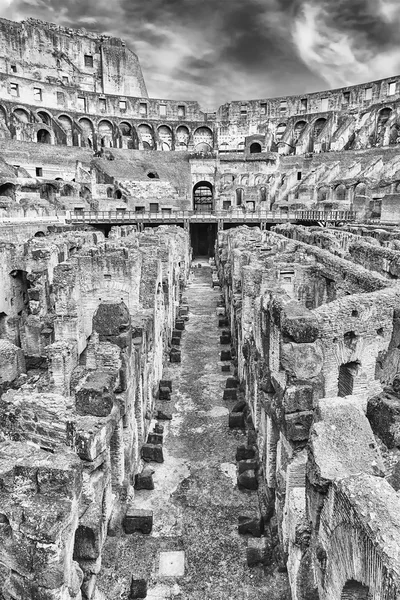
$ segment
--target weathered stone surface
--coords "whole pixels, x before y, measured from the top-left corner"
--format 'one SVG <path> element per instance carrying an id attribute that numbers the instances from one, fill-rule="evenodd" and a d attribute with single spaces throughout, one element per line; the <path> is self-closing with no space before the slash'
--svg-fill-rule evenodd
<path id="1" fill-rule="evenodd" d="M 239 383 L 236 377 L 228 377 L 226 381 L 225 387 L 228 388 L 237 388 Z"/>
<path id="2" fill-rule="evenodd" d="M 255 455 L 256 455 L 256 451 L 254 446 L 250 446 L 242 445 L 238 447 L 236 453 L 236 461 L 240 461 L 245 460 L 254 459 Z"/>
<path id="3" fill-rule="evenodd" d="M 153 511 L 149 510 L 139 509 L 133 507 L 129 507 L 126 513 L 123 521 L 123 525 L 125 533 L 130 534 L 137 532 L 140 532 L 147 535 L 151 533 L 153 525 Z"/>
<path id="4" fill-rule="evenodd" d="M 246 459 L 238 461 L 238 470 L 239 474 L 240 474 L 246 471 L 251 470 L 256 471 L 257 467 L 257 461 L 254 457 L 250 459 Z"/>
<path id="5" fill-rule="evenodd" d="M 223 361 L 230 361 L 232 357 L 231 352 L 231 350 L 222 350 L 220 354 L 220 360 Z"/>
<path id="6" fill-rule="evenodd" d="M 389 448 L 400 447 L 400 400 L 396 394 L 392 393 L 387 389 L 381 394 L 370 399 L 367 406 L 367 417 L 371 425 L 373 431 L 385 444 Z"/>
<path id="7" fill-rule="evenodd" d="M 245 535 L 246 534 L 250 534 L 254 537 L 260 538 L 263 532 L 262 520 L 260 516 L 251 516 L 245 515 L 243 516 L 239 516 L 239 521 L 238 530 L 239 534 Z"/>
<path id="8" fill-rule="evenodd" d="M 157 418 L 160 420 L 172 420 L 172 414 L 169 412 L 164 411 L 162 410 L 158 410 L 157 413 Z"/>
<path id="9" fill-rule="evenodd" d="M 265 540 L 263 538 L 257 539 L 252 539 L 250 538 L 247 543 L 247 548 L 246 552 L 247 564 L 249 568 L 254 567 L 258 565 L 266 563 Z"/>
<path id="10" fill-rule="evenodd" d="M 258 482 L 255 471 L 250 469 L 239 474 L 238 479 L 238 485 L 239 489 L 258 490 Z"/>
<path id="11" fill-rule="evenodd" d="M 95 371 L 91 371 L 85 375 L 76 388 L 76 410 L 79 415 L 91 415 L 100 417 L 104 417 L 110 414 L 114 403 L 115 398 L 113 392 L 115 377 L 109 373 Z"/>
<path id="12" fill-rule="evenodd" d="M 159 392 L 159 399 L 165 401 L 170 401 L 171 397 L 171 391 L 170 387 L 161 387 L 160 385 Z"/>
<path id="13" fill-rule="evenodd" d="M 142 599 L 147 597 L 147 593 L 148 587 L 147 581 L 144 579 L 139 579 L 132 577 L 129 594 L 129 600 Z"/>
<path id="14" fill-rule="evenodd" d="M 147 443 L 142 446 L 141 455 L 144 460 L 148 462 L 152 461 L 160 463 L 164 461 L 163 455 L 163 451 L 162 446 L 158 444 L 153 444 Z"/>
<path id="15" fill-rule="evenodd" d="M 172 348 L 170 352 L 170 359 L 171 363 L 180 363 L 181 361 L 181 351 L 177 348 Z"/>
<path id="16" fill-rule="evenodd" d="M 223 394 L 223 399 L 226 400 L 236 400 L 237 398 L 237 389 L 235 388 L 225 388 Z M 239 411 L 234 411 L 237 412 Z"/>
<path id="17" fill-rule="evenodd" d="M 139 490 L 141 489 L 154 490 L 154 483 L 153 478 L 154 470 L 149 467 L 145 467 L 141 473 L 136 474 L 135 479 L 135 489 Z"/>
<path id="18" fill-rule="evenodd" d="M 163 443 L 163 435 L 155 432 L 150 432 L 148 435 L 147 442 L 148 444 L 155 445 L 162 445 Z"/>
<path id="19" fill-rule="evenodd" d="M 240 428 L 238 429 L 243 429 L 245 425 L 245 420 L 243 412 L 235 413 L 231 412 L 230 414 L 229 412 L 229 428 L 233 429 Z"/>

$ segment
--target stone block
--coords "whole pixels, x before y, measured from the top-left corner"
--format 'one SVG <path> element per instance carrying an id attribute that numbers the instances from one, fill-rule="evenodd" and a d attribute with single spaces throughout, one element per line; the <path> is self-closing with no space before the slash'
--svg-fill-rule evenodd
<path id="1" fill-rule="evenodd" d="M 171 392 L 169 387 L 161 387 L 160 385 L 159 392 L 159 399 L 163 401 L 170 401 L 171 399 Z"/>
<path id="2" fill-rule="evenodd" d="M 222 335 L 220 337 L 220 344 L 222 345 L 226 345 L 230 344 L 231 340 L 231 338 L 230 336 Z"/>
<path id="3" fill-rule="evenodd" d="M 236 413 L 242 412 L 246 412 L 247 406 L 247 404 L 245 400 L 240 400 L 233 406 L 232 411 L 232 412 Z"/>
<path id="4" fill-rule="evenodd" d="M 182 330 L 174 329 L 172 333 L 172 337 L 175 338 L 181 338 L 182 336 L 183 331 Z"/>
<path id="5" fill-rule="evenodd" d="M 308 385 L 298 385 L 294 386 L 287 386 L 283 399 L 284 408 L 286 413 L 292 413 L 313 410 L 313 388 Z"/>
<path id="6" fill-rule="evenodd" d="M 243 429 L 245 425 L 245 421 L 243 412 L 237 413 L 231 413 L 233 412 L 229 413 L 229 428 L 234 429 Z"/>
<path id="7" fill-rule="evenodd" d="M 185 323 L 181 318 L 180 320 L 176 320 L 175 324 L 175 328 L 176 330 L 183 331 L 185 328 Z"/>
<path id="8" fill-rule="evenodd" d="M 258 538 L 262 536 L 263 530 L 263 523 L 262 519 L 260 515 L 255 515 L 251 516 L 247 515 L 239 516 L 238 532 L 242 535 L 249 534 L 253 536 Z"/>
<path id="9" fill-rule="evenodd" d="M 248 541 L 246 554 L 247 558 L 247 564 L 250 568 L 261 564 L 265 564 L 266 560 L 265 543 L 264 538 L 254 539 L 250 538 Z"/>
<path id="10" fill-rule="evenodd" d="M 219 316 L 224 317 L 226 312 L 224 307 L 222 306 L 218 306 L 216 310 L 216 315 Z"/>
<path id="11" fill-rule="evenodd" d="M 254 458 L 250 459 L 248 459 L 242 460 L 238 462 L 238 470 L 239 474 L 246 472 L 244 471 L 252 470 L 256 471 L 257 467 L 257 460 Z"/>
<path id="12" fill-rule="evenodd" d="M 223 399 L 226 400 L 236 400 L 237 398 L 237 389 L 235 388 L 226 388 L 223 393 Z M 234 411 L 237 412 L 239 411 Z"/>
<path id="13" fill-rule="evenodd" d="M 223 361 L 230 361 L 232 357 L 231 356 L 231 350 L 222 350 L 220 354 L 220 360 Z"/>
<path id="14" fill-rule="evenodd" d="M 157 411 L 157 419 L 162 420 L 172 420 L 172 415 L 170 412 L 166 412 L 160 409 L 160 410 Z"/>
<path id="15" fill-rule="evenodd" d="M 302 412 L 285 415 L 286 431 L 286 436 L 289 440 L 294 441 L 299 441 L 308 440 L 309 432 L 313 422 L 313 411 L 304 411 Z"/>
<path id="16" fill-rule="evenodd" d="M 109 415 L 112 409 L 114 402 L 114 395 L 112 392 L 115 382 L 115 376 L 109 373 L 99 370 L 88 372 L 78 384 L 75 395 L 76 409 L 78 414 L 82 416 L 90 415 L 100 417 L 104 417 Z"/>
<path id="17" fill-rule="evenodd" d="M 141 451 L 141 456 L 144 461 L 149 462 L 153 461 L 154 462 L 162 463 L 164 460 L 163 455 L 163 451 L 162 446 L 153 444 L 143 444 Z"/>
<path id="18" fill-rule="evenodd" d="M 180 346 L 181 344 L 181 338 L 179 337 L 172 337 L 171 341 L 171 345 L 174 346 Z"/>
<path id="19" fill-rule="evenodd" d="M 247 442 L 248 446 L 256 446 L 257 444 L 257 434 L 255 430 L 250 430 L 248 431 Z"/>
<path id="20" fill-rule="evenodd" d="M 255 458 L 256 454 L 255 447 L 253 446 L 240 445 L 237 449 L 236 454 L 236 461 L 248 460 L 251 459 Z"/>
<path id="21" fill-rule="evenodd" d="M 384 443 L 389 449 L 400 446 L 400 399 L 394 394 L 390 392 L 390 389 L 386 389 L 383 393 L 378 396 L 372 398 L 368 401 L 367 410 L 367 417 L 371 425 L 373 431 Z"/>
<path id="22" fill-rule="evenodd" d="M 159 383 L 159 388 L 168 388 L 172 394 L 172 381 L 170 380 L 161 379 Z"/>
<path id="23" fill-rule="evenodd" d="M 158 423 L 156 423 L 154 427 L 154 432 L 162 435 L 164 432 L 164 426 Z"/>
<path id="24" fill-rule="evenodd" d="M 147 444 L 156 445 L 162 445 L 163 443 L 163 435 L 159 434 L 155 432 L 150 432 L 148 435 L 147 440 Z"/>
<path id="25" fill-rule="evenodd" d="M 237 388 L 239 383 L 236 377 L 228 377 L 226 381 L 225 387 L 228 388 Z"/>
<path id="26" fill-rule="evenodd" d="M 147 535 L 151 533 L 153 525 L 153 511 L 149 510 L 142 509 L 138 509 L 133 507 L 128 507 L 126 514 L 123 520 L 123 527 L 126 534 L 131 534 L 135 532 L 140 532 Z"/>
<path id="27" fill-rule="evenodd" d="M 237 479 L 238 487 L 239 489 L 258 490 L 258 483 L 255 471 L 251 469 L 252 470 L 247 470 L 240 474 L 239 474 Z"/>
<path id="28" fill-rule="evenodd" d="M 139 490 L 142 489 L 153 490 L 154 488 L 153 473 L 155 472 L 149 467 L 145 467 L 142 471 L 135 476 L 135 489 Z"/>
<path id="29" fill-rule="evenodd" d="M 225 327 L 229 326 L 229 322 L 227 318 L 222 318 L 224 319 L 219 319 L 218 327 Z"/>
<path id="30" fill-rule="evenodd" d="M 224 372 L 229 372 L 231 370 L 231 366 L 228 364 L 224 365 L 221 366 L 221 371 Z"/>
<path id="31" fill-rule="evenodd" d="M 147 581 L 144 579 L 139 579 L 135 577 L 132 577 L 129 594 L 128 600 L 143 599 L 147 597 Z"/>
<path id="32" fill-rule="evenodd" d="M 170 362 L 173 363 L 180 363 L 181 361 L 181 351 L 177 348 L 175 348 L 173 347 L 170 352 Z"/>

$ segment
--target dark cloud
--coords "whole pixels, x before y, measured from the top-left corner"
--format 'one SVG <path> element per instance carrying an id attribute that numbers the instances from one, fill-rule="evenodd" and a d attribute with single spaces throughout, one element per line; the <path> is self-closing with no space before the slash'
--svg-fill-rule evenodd
<path id="1" fill-rule="evenodd" d="M 73 27 L 90 29 L 124 38 L 128 45 L 139 55 L 150 96 L 165 98 L 198 99 L 203 105 L 216 106 L 230 99 L 256 98 L 305 92 L 336 85 L 377 78 L 376 72 L 386 65 L 386 69 L 394 68 L 396 63 L 392 51 L 399 43 L 400 19 L 395 18 L 397 0 L 113 0 L 12 0 L 5 17 L 19 19 L 31 16 Z"/>

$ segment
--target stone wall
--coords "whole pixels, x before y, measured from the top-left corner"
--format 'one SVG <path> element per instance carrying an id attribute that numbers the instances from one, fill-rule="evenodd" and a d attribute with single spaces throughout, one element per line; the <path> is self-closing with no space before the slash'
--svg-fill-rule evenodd
<path id="1" fill-rule="evenodd" d="M 287 226 L 275 228 L 283 234 L 244 227 L 219 233 L 216 249 L 216 260 L 235 349 L 237 374 L 244 390 L 249 416 L 248 425 L 257 435 L 259 492 L 267 533 L 276 521 L 280 539 L 279 553 L 288 570 L 294 600 L 340 600 L 355 586 L 367 590 L 371 598 L 396 598 L 400 590 L 398 554 L 394 540 L 399 533 L 397 482 L 394 473 L 398 459 L 393 449 L 397 442 L 382 446 L 385 432 L 396 431 L 397 410 L 381 389 L 391 389 L 398 372 L 397 324 L 400 296 L 396 285 L 386 277 L 347 260 L 347 253 L 343 251 L 343 234 Z M 391 409 L 386 420 L 377 416 L 382 402 Z M 380 246 L 370 244 L 370 249 L 383 250 Z M 272 543 L 266 532 L 265 544 Z M 380 433 L 380 441 L 373 436 Z"/>
<path id="2" fill-rule="evenodd" d="M 126 511 L 134 496 L 135 477 L 142 469 L 141 449 L 149 434 L 164 363 L 168 355 L 183 288 L 189 274 L 190 256 L 187 232 L 177 227 L 162 227 L 137 233 L 133 227 L 114 227 L 106 240 L 99 231 L 73 231 L 70 227 L 20 244 L 3 244 L 3 261 L 0 336 L 0 469 L 3 482 L 0 522 L 2 540 L 0 584 L 0 595 L 4 600 L 94 598 L 97 575 L 100 571 L 102 549 L 106 536 L 119 534 Z"/>

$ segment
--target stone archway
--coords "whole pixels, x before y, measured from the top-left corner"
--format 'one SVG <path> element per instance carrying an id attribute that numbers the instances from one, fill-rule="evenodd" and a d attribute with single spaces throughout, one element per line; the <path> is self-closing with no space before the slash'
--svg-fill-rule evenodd
<path id="1" fill-rule="evenodd" d="M 341 600 L 369 600 L 370 598 L 369 592 L 369 588 L 354 580 L 348 580 L 343 588 L 341 596 Z"/>
<path id="2" fill-rule="evenodd" d="M 200 181 L 194 186 L 193 191 L 193 198 L 194 210 L 200 212 L 212 212 L 213 206 L 213 187 L 211 183 L 206 181 Z"/>

